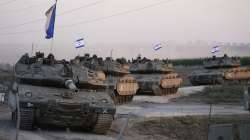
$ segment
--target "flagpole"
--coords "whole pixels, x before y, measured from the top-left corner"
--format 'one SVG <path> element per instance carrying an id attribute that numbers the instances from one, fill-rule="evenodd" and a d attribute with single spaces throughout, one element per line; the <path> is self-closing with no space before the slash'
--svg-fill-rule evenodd
<path id="1" fill-rule="evenodd" d="M 113 49 L 111 49 L 110 54 L 111 59 L 113 56 Z"/>
<path id="2" fill-rule="evenodd" d="M 33 56 L 34 47 L 34 43 L 32 43 L 31 56 Z"/>
<path id="3" fill-rule="evenodd" d="M 54 42 L 54 38 L 52 38 L 50 44 L 51 42 L 50 47 L 50 53 L 54 52 L 53 51 Z"/>
<path id="4" fill-rule="evenodd" d="M 80 56 L 80 49 L 78 49 L 78 56 Z"/>

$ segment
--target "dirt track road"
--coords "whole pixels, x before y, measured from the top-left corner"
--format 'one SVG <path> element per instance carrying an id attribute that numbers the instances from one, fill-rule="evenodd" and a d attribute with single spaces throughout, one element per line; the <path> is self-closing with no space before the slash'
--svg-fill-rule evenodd
<path id="1" fill-rule="evenodd" d="M 178 94 L 173 96 L 164 97 L 148 96 L 136 96 L 133 102 L 127 105 L 117 106 L 117 114 L 126 114 L 130 113 L 134 116 L 139 117 L 164 117 L 173 116 L 196 115 L 208 115 L 209 113 L 210 106 L 207 104 L 188 103 L 172 102 L 169 100 L 171 99 L 189 95 L 203 90 L 204 87 L 186 87 L 180 89 Z M 89 134 L 71 132 L 61 131 L 41 131 L 37 130 L 35 131 L 20 131 L 19 140 L 79 140 L 115 140 L 114 136 L 105 136 Z M 2 135 L 8 139 L 15 140 L 15 126 L 11 120 L 10 121 L 11 116 L 10 111 L 5 107 L 7 106 L 0 105 L 0 140 Z M 244 110 L 242 106 L 228 105 L 213 105 L 212 108 L 212 114 L 220 115 L 241 114 L 250 114 L 249 112 Z M 119 119 L 112 125 L 116 132 L 123 124 L 123 122 L 119 122 Z"/>
<path id="2" fill-rule="evenodd" d="M 197 93 L 203 90 L 205 86 L 197 86 L 193 87 L 186 87 L 180 88 L 177 95 L 167 96 L 136 96 L 131 104 L 123 105 L 117 107 L 117 114 L 126 114 L 130 113 L 134 116 L 143 117 L 168 117 L 175 116 L 196 115 L 208 115 L 210 110 L 210 105 L 203 103 L 185 103 L 175 102 L 171 101 L 171 99 L 175 99 L 180 97 L 187 96 L 192 94 Z M 212 105 L 212 114 L 215 115 L 222 115 L 243 114 L 250 114 L 249 112 L 244 110 L 243 106 L 233 105 L 225 105 L 221 104 L 223 105 Z"/>
<path id="3" fill-rule="evenodd" d="M 136 105 L 123 105 L 118 107 L 117 110 L 117 114 L 126 114 L 130 113 L 134 116 L 143 117 L 164 117 L 177 116 L 196 115 L 209 115 L 210 105 L 202 104 L 187 104 L 189 105 L 183 104 L 162 104 L 150 103 L 152 104 Z M 244 110 L 245 109 L 241 106 L 227 105 L 213 105 L 212 108 L 212 115 L 223 115 L 242 114 L 250 114 L 249 112 Z"/>
<path id="4" fill-rule="evenodd" d="M 201 91 L 206 87 L 204 86 L 195 86 L 193 87 L 185 87 L 181 88 L 178 90 L 178 94 L 167 96 L 147 96 L 139 95 L 141 96 L 136 96 L 133 98 L 133 102 L 130 104 L 139 103 L 137 104 L 142 104 L 143 102 L 146 103 L 169 103 L 171 99 L 177 98 L 190 95 Z"/>

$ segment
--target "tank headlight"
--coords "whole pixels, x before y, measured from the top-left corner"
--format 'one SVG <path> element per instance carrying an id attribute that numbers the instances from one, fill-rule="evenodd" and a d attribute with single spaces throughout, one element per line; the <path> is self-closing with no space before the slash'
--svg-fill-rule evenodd
<path id="1" fill-rule="evenodd" d="M 102 99 L 101 102 L 103 103 L 107 103 L 109 101 L 106 99 Z"/>
<path id="2" fill-rule="evenodd" d="M 32 92 L 26 92 L 25 95 L 25 97 L 32 97 Z"/>

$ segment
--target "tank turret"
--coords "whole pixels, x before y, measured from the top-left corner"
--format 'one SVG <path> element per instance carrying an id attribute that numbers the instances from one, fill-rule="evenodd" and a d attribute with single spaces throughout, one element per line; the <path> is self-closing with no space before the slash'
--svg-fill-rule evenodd
<path id="1" fill-rule="evenodd" d="M 238 57 L 228 57 L 227 54 L 223 54 L 225 55 L 221 57 L 212 56 L 214 57 L 206 59 L 203 62 L 204 68 L 209 69 L 225 68 L 229 68 L 238 67 L 241 65 L 240 60 L 240 58 Z"/>
<path id="2" fill-rule="evenodd" d="M 26 130 L 30 130 L 37 126 L 42 127 L 50 125 L 68 128 L 86 130 L 101 134 L 106 134 L 110 127 L 116 111 L 114 102 L 108 94 L 107 92 L 101 91 L 92 91 L 77 86 L 77 82 L 76 77 L 73 72 L 70 63 L 64 60 L 59 61 L 54 58 L 54 55 L 50 54 L 47 58 L 42 57 L 41 53 L 33 57 L 25 55 L 15 64 L 15 77 L 17 81 L 13 83 L 8 95 L 8 103 L 12 111 L 12 117 L 13 121 L 17 122 L 17 116 L 20 116 L 20 128 Z"/>
<path id="3" fill-rule="evenodd" d="M 204 69 L 202 70 L 198 70 L 191 73 L 188 77 L 192 85 L 206 85 L 223 84 L 228 83 L 228 84 L 232 83 L 236 84 L 248 81 L 250 78 L 250 69 L 246 67 L 241 67 L 240 57 L 230 57 L 225 54 L 224 56 L 220 57 L 213 56 L 213 57 L 205 59 L 203 62 Z"/>
<path id="4" fill-rule="evenodd" d="M 101 79 L 105 79 L 104 82 L 107 86 L 109 90 L 113 90 L 113 93 L 110 95 L 116 103 L 120 104 L 128 102 L 130 102 L 135 94 L 138 88 L 138 85 L 135 79 L 130 75 L 129 74 L 129 68 L 123 67 L 123 65 L 109 57 L 107 57 L 104 61 L 103 59 L 99 57 L 100 58 L 95 59 L 87 60 L 82 60 L 80 63 L 81 66 L 89 68 L 91 70 L 95 71 L 99 71 L 99 76 L 102 77 L 106 77 Z M 106 76 L 101 76 L 100 71 L 102 71 L 105 75 Z"/>
<path id="5" fill-rule="evenodd" d="M 157 59 L 153 60 L 151 60 L 145 57 L 142 60 L 141 57 L 136 58 L 138 59 L 134 59 L 130 65 L 130 71 L 139 83 L 139 89 L 137 93 L 140 94 L 161 95 L 175 94 L 177 91 L 182 81 L 182 80 L 177 73 L 175 73 L 171 64 L 166 64 L 162 61 Z"/>

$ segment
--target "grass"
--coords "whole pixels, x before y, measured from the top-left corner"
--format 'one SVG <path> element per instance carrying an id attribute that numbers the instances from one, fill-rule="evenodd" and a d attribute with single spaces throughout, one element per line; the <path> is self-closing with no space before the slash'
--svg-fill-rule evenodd
<path id="1" fill-rule="evenodd" d="M 165 139 L 184 140 L 206 140 L 207 136 L 208 128 L 208 116 L 187 116 L 183 117 L 161 118 L 154 118 L 146 119 L 139 121 L 134 121 L 133 125 L 132 126 L 129 131 L 131 131 L 135 132 L 140 135 L 152 135 L 165 137 Z M 249 122 L 250 124 L 250 116 L 241 116 L 234 115 L 230 116 L 213 116 L 211 119 L 211 124 L 215 124 L 242 123 Z"/>
<path id="2" fill-rule="evenodd" d="M 191 95 L 190 96 L 181 98 L 180 101 L 185 100 L 185 101 L 202 102 L 216 104 L 222 103 L 226 103 L 241 104 L 243 100 L 243 94 L 244 94 L 242 85 L 216 85 L 218 86 L 214 86 L 204 87 L 206 88 L 202 91 L 195 94 Z"/>
<path id="3" fill-rule="evenodd" d="M 212 103 L 238 103 L 242 101 L 243 99 L 243 86 L 241 85 L 222 85 L 218 86 L 213 86 L 207 87 L 202 91 L 202 95 L 205 101 Z"/>
<path id="4" fill-rule="evenodd" d="M 10 138 L 10 137 L 0 132 L 0 140 L 9 140 Z"/>
<path id="5" fill-rule="evenodd" d="M 188 59 L 174 59 L 170 60 L 171 64 L 172 62 L 174 66 L 180 65 L 185 66 L 199 66 L 203 65 L 203 62 L 205 58 L 192 58 Z M 246 56 L 240 58 L 242 66 L 249 66 L 250 64 L 250 57 Z M 169 61 L 167 60 L 162 60 L 167 63 Z"/>

